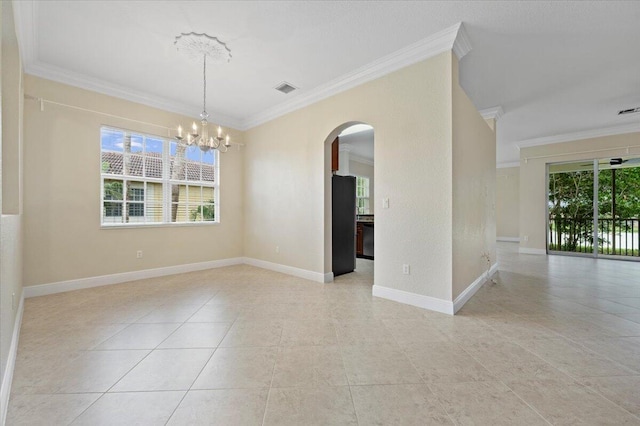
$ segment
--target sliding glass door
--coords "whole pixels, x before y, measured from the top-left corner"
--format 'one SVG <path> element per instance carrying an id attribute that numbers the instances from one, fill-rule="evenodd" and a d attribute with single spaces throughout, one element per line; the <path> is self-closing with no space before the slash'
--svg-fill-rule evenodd
<path id="1" fill-rule="evenodd" d="M 639 259 L 640 237 L 639 227 L 640 207 L 640 158 L 623 158 L 605 159 L 583 161 L 548 165 L 548 197 L 547 250 L 552 253 L 567 253 L 594 256 L 618 257 Z"/>
<path id="2" fill-rule="evenodd" d="M 639 250 L 640 180 L 640 159 L 634 158 L 614 158 L 607 161 L 599 162 L 598 182 L 598 253 L 602 255 L 623 256 L 639 256 Z"/>

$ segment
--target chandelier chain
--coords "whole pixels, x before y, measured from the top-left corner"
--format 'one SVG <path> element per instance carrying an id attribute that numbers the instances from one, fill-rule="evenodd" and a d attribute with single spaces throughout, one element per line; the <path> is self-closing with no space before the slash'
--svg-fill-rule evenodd
<path id="1" fill-rule="evenodd" d="M 206 111 L 206 91 L 207 93 L 206 86 L 206 58 L 207 56 L 205 52 L 203 63 L 204 63 L 203 70 L 204 93 L 203 96 L 203 119 L 206 119 L 207 112 Z"/>

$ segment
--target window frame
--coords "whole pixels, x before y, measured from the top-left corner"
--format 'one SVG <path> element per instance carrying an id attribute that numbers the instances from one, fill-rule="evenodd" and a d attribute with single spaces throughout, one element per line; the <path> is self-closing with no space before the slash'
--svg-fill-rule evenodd
<path id="1" fill-rule="evenodd" d="M 358 215 L 363 215 L 370 214 L 371 209 L 370 202 L 370 183 L 371 179 L 367 176 L 355 175 L 356 179 L 356 207 Z M 360 179 L 366 180 L 366 196 L 360 197 L 358 195 L 358 188 L 359 190 L 358 180 Z M 366 208 L 366 212 L 360 212 L 359 200 L 365 200 Z"/>
<path id="2" fill-rule="evenodd" d="M 185 170 L 185 179 L 179 180 L 171 179 L 170 171 L 171 151 L 171 143 L 178 143 L 174 139 L 146 132 L 142 132 L 106 125 L 100 125 L 98 141 L 100 146 L 98 155 L 100 191 L 99 196 L 99 223 L 101 229 L 165 227 L 204 226 L 219 225 L 221 220 L 220 215 L 220 153 L 216 150 L 211 150 L 210 155 L 213 155 L 213 162 L 214 174 L 213 181 L 202 181 L 202 168 L 200 174 L 200 180 L 187 180 Z M 146 177 L 143 166 L 142 176 L 106 173 L 103 170 L 103 152 L 121 152 L 104 150 L 102 144 L 104 131 L 122 133 L 124 138 L 127 134 L 142 137 L 143 145 L 147 138 L 162 141 L 162 178 Z M 213 203 L 215 221 L 202 218 L 193 221 L 189 220 L 190 214 L 188 199 L 186 203 L 187 215 L 186 221 L 171 222 L 171 188 L 174 184 L 186 187 L 199 187 L 201 192 L 208 187 L 213 189 Z M 127 223 L 123 222 L 105 223 L 104 206 L 105 201 L 112 201 L 105 198 L 105 181 L 114 180 L 123 182 L 123 189 L 122 200 L 114 200 L 119 203 L 123 214 L 130 207 L 124 188 L 124 182 L 135 182 L 142 183 L 142 187 L 136 187 L 143 191 L 143 200 L 130 200 L 136 204 L 143 204 L 144 215 L 135 217 L 144 220 Z M 149 204 L 160 205 L 162 212 L 160 221 L 146 221 Z M 157 203 L 149 203 L 148 196 L 148 183 L 158 184 L 159 190 L 162 196 Z M 196 210 L 201 206 L 209 207 L 213 205 L 202 199 L 200 204 L 193 206 Z M 144 150 L 138 154 L 144 157 Z M 187 147 L 188 150 L 200 148 Z M 178 205 L 184 205 L 180 201 Z"/>

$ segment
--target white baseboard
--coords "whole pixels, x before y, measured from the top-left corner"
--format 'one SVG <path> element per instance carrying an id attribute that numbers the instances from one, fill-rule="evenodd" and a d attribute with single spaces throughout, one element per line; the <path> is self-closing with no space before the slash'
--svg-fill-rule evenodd
<path id="1" fill-rule="evenodd" d="M 225 259 L 188 264 L 136 271 L 78 279 L 24 287 L 24 298 L 53 294 L 68 291 L 122 283 L 137 280 L 177 274 L 234 265 L 243 264 L 243 258 L 231 258 Z"/>
<path id="2" fill-rule="evenodd" d="M 0 424 L 3 425 L 5 424 L 9 401 L 13 375 L 14 372 L 21 326 L 24 307 L 24 291 L 21 296 L 16 317 L 5 370 L 0 390 Z"/>
<path id="3" fill-rule="evenodd" d="M 376 285 L 374 285 L 372 291 L 372 295 L 378 297 L 426 309 L 451 315 L 454 315 L 453 302 L 418 294 Z"/>
<path id="4" fill-rule="evenodd" d="M 497 262 L 492 265 L 490 269 L 482 274 L 470 285 L 455 299 L 453 303 L 453 307 L 454 313 L 458 312 L 488 280 L 498 269 L 498 264 Z"/>
<path id="5" fill-rule="evenodd" d="M 245 264 L 291 275 L 317 282 L 326 283 L 333 281 L 333 273 L 321 273 L 251 258 L 243 258 L 239 257 L 196 263 L 121 273 L 63 281 L 24 287 L 24 297 L 26 298 L 46 295 L 75 290 L 122 283 L 137 280 L 197 271 L 241 264 Z"/>
<path id="6" fill-rule="evenodd" d="M 495 239 L 498 241 L 505 242 L 520 242 L 520 238 L 518 237 L 503 237 L 499 236 Z"/>
<path id="7" fill-rule="evenodd" d="M 329 282 L 333 281 L 333 273 L 328 273 L 328 274 L 306 270 L 294 267 L 252 258 L 245 258 L 243 263 L 253 266 L 286 274 L 321 283 Z"/>
<path id="8" fill-rule="evenodd" d="M 545 249 L 538 249 L 532 248 L 520 247 L 519 249 L 519 253 L 522 254 L 527 254 L 542 255 L 546 255 L 547 253 Z"/>

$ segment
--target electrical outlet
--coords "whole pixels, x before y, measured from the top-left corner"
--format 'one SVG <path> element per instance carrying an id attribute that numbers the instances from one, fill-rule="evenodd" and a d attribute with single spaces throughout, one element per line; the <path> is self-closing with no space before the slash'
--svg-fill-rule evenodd
<path id="1" fill-rule="evenodd" d="M 14 310 L 15 312 L 16 306 L 16 300 L 15 293 L 12 293 L 12 310 Z"/>
<path id="2" fill-rule="evenodd" d="M 524 235 L 523 238 L 525 242 L 528 242 L 529 238 L 529 237 L 528 235 Z"/>
<path id="3" fill-rule="evenodd" d="M 389 198 L 383 198 L 383 207 L 384 209 L 388 209 L 389 207 Z"/>
<path id="4" fill-rule="evenodd" d="M 143 256 L 143 252 L 142 250 L 138 250 L 136 253 L 136 258 L 141 259 Z"/>
<path id="5" fill-rule="evenodd" d="M 410 265 L 408 264 L 403 264 L 402 266 L 402 270 L 403 274 L 408 275 L 410 274 Z"/>
<path id="6" fill-rule="evenodd" d="M 280 253 L 280 249 L 279 246 L 276 246 L 275 248 L 275 252 L 278 253 Z"/>

